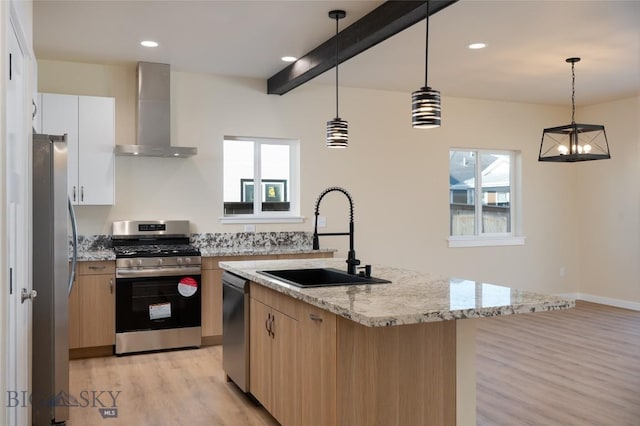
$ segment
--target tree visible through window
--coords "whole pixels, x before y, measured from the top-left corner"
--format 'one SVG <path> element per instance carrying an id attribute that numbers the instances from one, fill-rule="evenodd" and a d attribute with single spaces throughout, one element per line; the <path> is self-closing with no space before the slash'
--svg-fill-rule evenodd
<path id="1" fill-rule="evenodd" d="M 466 236 L 503 235 L 512 233 L 513 211 L 512 207 L 513 193 L 513 176 L 514 152 L 475 150 L 450 150 L 450 164 L 449 168 L 450 182 L 450 236 Z"/>

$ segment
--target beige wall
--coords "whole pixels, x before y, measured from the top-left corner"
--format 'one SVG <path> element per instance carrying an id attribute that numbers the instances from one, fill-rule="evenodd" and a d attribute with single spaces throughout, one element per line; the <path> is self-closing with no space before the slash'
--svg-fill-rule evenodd
<path id="1" fill-rule="evenodd" d="M 640 302 L 640 96 L 633 98 L 583 108 L 578 111 L 576 121 L 605 125 L 612 158 L 608 161 L 598 161 L 578 165 L 576 191 L 579 198 L 578 222 L 580 226 L 578 234 L 581 249 L 579 261 L 580 273 L 580 292 L 595 296 Z"/>
<path id="2" fill-rule="evenodd" d="M 579 291 L 580 270 L 577 214 L 579 198 L 572 193 L 578 184 L 576 165 L 537 163 L 542 128 L 566 123 L 567 108 L 444 97 L 443 102 L 443 128 L 421 131 L 410 127 L 410 93 L 341 88 L 340 112 L 350 125 L 350 149 L 331 150 L 324 148 L 324 122 L 334 117 L 334 89 L 309 83 L 283 96 L 266 95 L 266 82 L 173 71 L 172 76 L 172 136 L 174 145 L 197 146 L 200 154 L 190 159 L 174 159 L 117 157 L 116 204 L 112 207 L 79 207 L 80 233 L 108 233 L 112 219 L 186 218 L 194 222 L 193 232 L 241 232 L 242 225 L 223 225 L 218 222 L 222 211 L 222 140 L 224 135 L 296 138 L 301 140 L 301 205 L 305 223 L 292 225 L 257 225 L 257 230 L 312 230 L 313 206 L 319 192 L 331 184 L 348 188 L 355 200 L 356 251 L 363 263 L 380 263 L 551 293 L 566 293 Z M 448 150 L 452 147 L 515 149 L 522 152 L 522 193 L 524 246 L 489 248 L 448 248 Z M 117 144 L 134 142 L 135 66 L 108 66 L 39 61 L 40 91 L 116 96 Z M 324 199 L 321 214 L 327 216 L 330 230 L 347 230 L 346 201 L 333 194 Z M 345 250 L 344 238 L 326 237 L 320 244 Z M 566 276 L 560 277 L 560 267 L 566 268 Z"/>

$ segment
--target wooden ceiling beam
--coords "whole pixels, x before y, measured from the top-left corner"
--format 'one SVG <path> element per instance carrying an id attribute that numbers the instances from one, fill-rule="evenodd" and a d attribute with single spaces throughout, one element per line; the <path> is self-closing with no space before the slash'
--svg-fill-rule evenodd
<path id="1" fill-rule="evenodd" d="M 387 1 L 339 33 L 338 60 L 340 64 L 426 18 L 427 12 L 426 2 L 420 1 Z M 267 84 L 267 93 L 282 95 L 334 67 L 336 62 L 335 53 L 335 35 L 268 79 Z M 430 0 L 429 14 L 433 15 L 459 0 Z"/>

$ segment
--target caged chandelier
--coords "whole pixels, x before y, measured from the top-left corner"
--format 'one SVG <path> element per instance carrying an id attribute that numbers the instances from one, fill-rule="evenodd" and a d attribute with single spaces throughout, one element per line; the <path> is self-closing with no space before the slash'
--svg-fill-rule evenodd
<path id="1" fill-rule="evenodd" d="M 335 68 L 335 77 L 336 83 L 335 87 L 336 93 L 336 115 L 334 119 L 327 122 L 326 133 L 326 145 L 330 148 L 348 148 L 348 125 L 347 121 L 340 119 L 338 111 L 338 67 L 339 63 L 338 52 L 338 21 L 346 16 L 346 12 L 342 10 L 331 10 L 328 14 L 331 19 L 335 19 L 336 23 L 335 50 L 336 63 Z"/>
<path id="2" fill-rule="evenodd" d="M 556 162 L 573 162 L 606 159 L 611 158 L 604 125 L 580 124 L 575 123 L 575 63 L 581 60 L 577 57 L 572 57 L 565 60 L 572 66 L 572 115 L 571 124 L 544 129 L 539 154 L 539 161 Z"/>
<path id="3" fill-rule="evenodd" d="M 440 127 L 441 123 L 441 103 L 440 92 L 428 86 L 428 57 L 429 35 L 429 1 L 426 1 L 427 12 L 426 21 L 425 62 L 425 85 L 418 90 L 412 93 L 412 127 L 426 129 Z"/>

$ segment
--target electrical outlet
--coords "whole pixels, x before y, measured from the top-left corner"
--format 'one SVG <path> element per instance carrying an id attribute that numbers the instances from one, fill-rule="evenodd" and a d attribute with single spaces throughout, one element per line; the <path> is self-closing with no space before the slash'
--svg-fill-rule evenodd
<path id="1" fill-rule="evenodd" d="M 256 232 L 256 225 L 254 224 L 247 224 L 245 225 L 244 226 L 244 232 L 251 233 Z"/>
<path id="2" fill-rule="evenodd" d="M 318 216 L 317 221 L 317 223 L 319 228 L 323 228 L 327 226 L 327 221 L 325 216 Z"/>

